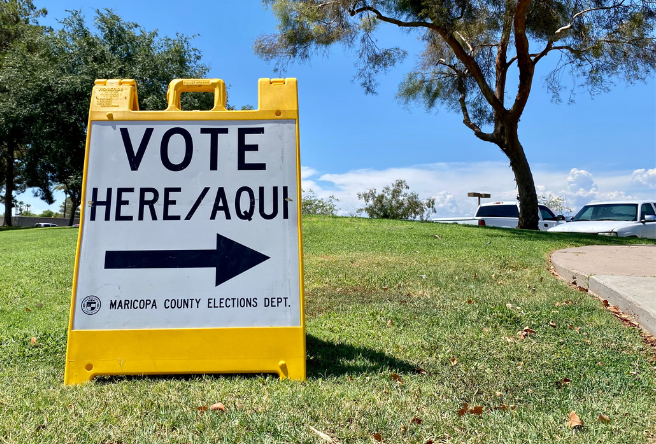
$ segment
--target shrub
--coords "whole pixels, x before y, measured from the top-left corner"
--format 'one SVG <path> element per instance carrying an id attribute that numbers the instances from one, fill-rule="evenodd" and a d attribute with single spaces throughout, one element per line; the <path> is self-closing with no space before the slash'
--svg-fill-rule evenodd
<path id="1" fill-rule="evenodd" d="M 426 220 L 431 214 L 435 212 L 435 198 L 429 198 L 422 201 L 416 192 L 408 192 L 409 187 L 405 181 L 398 179 L 390 186 L 385 186 L 380 194 L 376 189 L 371 189 L 357 194 L 359 200 L 364 200 L 365 206 L 357 211 L 360 214 L 364 212 L 371 218 L 394 219 L 399 219 L 410 220 L 415 219 Z"/>
<path id="2" fill-rule="evenodd" d="M 316 196 L 311 189 L 307 191 L 302 190 L 302 197 L 301 204 L 302 214 L 323 215 L 335 216 L 338 209 L 336 204 L 339 200 L 332 195 L 326 199 L 322 199 Z"/>

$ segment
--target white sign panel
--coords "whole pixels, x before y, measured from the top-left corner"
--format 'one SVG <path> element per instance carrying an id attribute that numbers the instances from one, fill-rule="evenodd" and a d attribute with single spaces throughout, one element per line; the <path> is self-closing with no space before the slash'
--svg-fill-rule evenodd
<path id="1" fill-rule="evenodd" d="M 296 124 L 294 120 L 250 121 L 167 121 L 92 122 L 86 185 L 86 197 L 78 274 L 73 330 L 300 326 L 299 251 L 297 204 Z"/>

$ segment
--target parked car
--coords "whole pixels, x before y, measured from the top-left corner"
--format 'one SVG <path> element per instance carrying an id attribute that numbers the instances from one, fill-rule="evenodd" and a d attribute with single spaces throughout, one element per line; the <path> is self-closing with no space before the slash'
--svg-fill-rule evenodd
<path id="1" fill-rule="evenodd" d="M 451 223 L 486 226 L 513 228 L 517 228 L 519 221 L 519 207 L 517 202 L 494 202 L 480 205 L 477 210 L 474 217 L 446 218 L 440 218 L 432 219 L 433 222 L 444 223 Z M 547 207 L 543 205 L 539 205 L 539 229 L 543 231 L 562 223 L 565 223 L 565 217 L 561 215 L 557 216 Z"/>
<path id="2" fill-rule="evenodd" d="M 42 227 L 40 228 L 47 227 L 57 227 L 58 225 L 51 223 L 37 223 L 33 226 L 36 227 Z"/>
<path id="3" fill-rule="evenodd" d="M 591 203 L 585 206 L 573 217 L 571 222 L 549 229 L 548 232 L 570 232 L 595 234 L 609 236 L 632 237 L 656 239 L 656 202 L 627 200 L 628 201 Z"/>

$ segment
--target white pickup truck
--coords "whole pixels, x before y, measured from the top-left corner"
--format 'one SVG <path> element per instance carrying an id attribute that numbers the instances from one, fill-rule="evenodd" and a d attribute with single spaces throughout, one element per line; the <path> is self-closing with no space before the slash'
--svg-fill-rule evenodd
<path id="1" fill-rule="evenodd" d="M 576 214 L 570 223 L 548 230 L 552 232 L 567 232 L 596 234 L 608 236 L 633 237 L 656 239 L 656 202 L 645 200 L 630 200 L 617 202 L 597 202 L 586 205 Z"/>
<path id="2" fill-rule="evenodd" d="M 448 218 L 440 218 L 432 219 L 433 222 L 444 223 L 452 223 L 485 226 L 515 228 L 518 226 L 519 209 L 517 202 L 496 202 L 485 204 L 479 206 L 474 217 Z M 545 231 L 557 225 L 565 222 L 565 216 L 556 216 L 550 209 L 543 205 L 539 205 L 539 229 Z"/>

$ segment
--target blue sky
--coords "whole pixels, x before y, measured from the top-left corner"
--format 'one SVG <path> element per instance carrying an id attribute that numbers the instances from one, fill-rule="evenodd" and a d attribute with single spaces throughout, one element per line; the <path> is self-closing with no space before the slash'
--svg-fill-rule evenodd
<path id="1" fill-rule="evenodd" d="M 437 196 L 439 216 L 466 215 L 473 212 L 475 199 L 465 197 L 468 191 L 492 192 L 493 200 L 515 200 L 515 184 L 506 158 L 495 145 L 479 141 L 461 122 L 461 116 L 441 110 L 427 114 L 421 105 L 405 107 L 395 99 L 397 87 L 406 72 L 413 67 L 420 46 L 416 35 L 398 32 L 394 27 L 380 26 L 380 45 L 398 45 L 409 51 L 405 62 L 379 78 L 378 96 L 365 95 L 358 83 L 353 82 L 355 55 L 339 47 L 333 48 L 328 58 L 316 57 L 311 63 L 290 66 L 284 76 L 298 78 L 300 109 L 301 151 L 304 189 L 311 188 L 320 196 L 336 195 L 344 215 L 360 207 L 355 193 L 372 187 L 379 188 L 401 177 L 422 197 Z M 552 103 L 542 81 L 552 60 L 548 60 L 538 70 L 531 98 L 520 124 L 520 139 L 526 151 L 540 193 L 551 192 L 565 197 L 573 210 L 592 200 L 609 200 L 627 197 L 656 199 L 656 83 L 653 77 L 647 82 L 630 86 L 620 83 L 609 92 L 592 98 L 585 92 L 579 92 L 574 105 Z M 161 35 L 196 35 L 193 44 L 202 51 L 204 62 L 211 67 L 210 76 L 222 78 L 229 87 L 230 102 L 234 105 L 257 104 L 257 78 L 277 77 L 274 67 L 254 56 L 251 46 L 257 35 L 275 32 L 275 17 L 257 1 L 222 2 L 196 1 L 189 8 L 178 2 L 110 0 L 34 0 L 36 5 L 48 8 L 48 15 L 41 23 L 56 27 L 68 10 L 81 9 L 90 21 L 96 8 L 111 8 L 125 19 L 136 22 L 148 30 L 158 29 Z M 49 207 L 28 192 L 18 197 L 39 211 Z M 49 208 L 57 209 L 60 201 Z"/>

